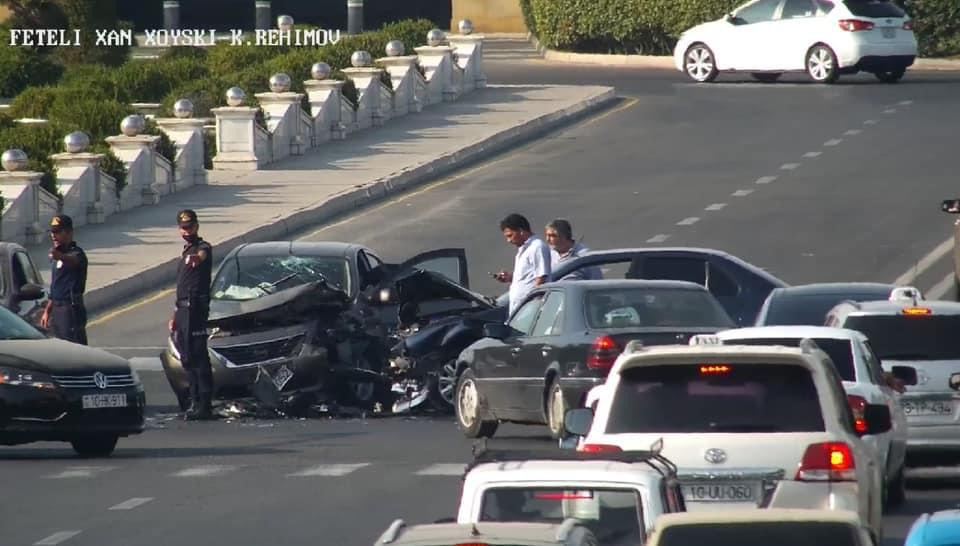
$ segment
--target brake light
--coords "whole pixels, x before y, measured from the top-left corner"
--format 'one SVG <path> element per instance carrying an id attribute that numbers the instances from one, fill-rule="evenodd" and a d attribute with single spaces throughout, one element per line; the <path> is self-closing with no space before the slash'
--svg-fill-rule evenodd
<path id="1" fill-rule="evenodd" d="M 928 308 L 912 307 L 902 309 L 902 314 L 909 316 L 928 316 L 932 314 L 932 310 Z"/>
<path id="2" fill-rule="evenodd" d="M 847 399 L 853 413 L 855 420 L 855 428 L 857 432 L 863 434 L 867 432 L 867 423 L 865 419 L 865 413 L 867 402 L 865 398 L 855 395 L 848 395 Z"/>
<path id="3" fill-rule="evenodd" d="M 588 443 L 579 447 L 578 451 L 590 453 L 618 453 L 623 451 L 619 446 L 606 444 L 592 444 Z"/>
<path id="4" fill-rule="evenodd" d="M 612 367 L 621 351 L 620 347 L 612 337 L 604 335 L 598 338 L 594 341 L 588 354 L 587 365 L 589 369 L 609 371 Z"/>
<path id="5" fill-rule="evenodd" d="M 840 442 L 815 443 L 807 447 L 794 479 L 800 481 L 856 481 L 855 462 L 851 448 L 846 443 Z"/>
<path id="6" fill-rule="evenodd" d="M 902 28 L 905 30 L 912 31 L 913 29 L 913 25 L 912 21 L 906 21 L 905 23 L 904 21 Z"/>
<path id="7" fill-rule="evenodd" d="M 700 365 L 699 369 L 700 375 L 726 375 L 730 373 L 732 369 L 729 365 L 721 364 L 712 364 L 710 365 Z"/>
<path id="8" fill-rule="evenodd" d="M 862 31 L 868 31 L 874 29 L 874 24 L 871 22 L 855 19 L 839 20 L 839 26 L 842 30 L 851 32 Z"/>

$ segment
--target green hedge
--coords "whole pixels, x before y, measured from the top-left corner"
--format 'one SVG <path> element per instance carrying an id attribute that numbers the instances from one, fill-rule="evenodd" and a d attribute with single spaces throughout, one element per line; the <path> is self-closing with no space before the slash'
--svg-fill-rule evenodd
<path id="1" fill-rule="evenodd" d="M 745 0 L 519 0 L 522 12 L 528 28 L 544 46 L 553 49 L 591 53 L 607 53 L 661 55 L 670 55 L 680 34 L 695 25 L 720 18 Z M 902 5 L 915 21 L 915 27 L 921 56 L 943 56 L 960 53 L 960 0 L 895 0 Z"/>

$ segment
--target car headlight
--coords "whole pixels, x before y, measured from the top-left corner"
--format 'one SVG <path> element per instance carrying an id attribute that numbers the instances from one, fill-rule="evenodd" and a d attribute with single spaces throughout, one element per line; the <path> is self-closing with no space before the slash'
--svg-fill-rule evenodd
<path id="1" fill-rule="evenodd" d="M 4 385 L 52 390 L 58 388 L 51 377 L 43 373 L 6 367 L 0 367 L 0 385 Z"/>

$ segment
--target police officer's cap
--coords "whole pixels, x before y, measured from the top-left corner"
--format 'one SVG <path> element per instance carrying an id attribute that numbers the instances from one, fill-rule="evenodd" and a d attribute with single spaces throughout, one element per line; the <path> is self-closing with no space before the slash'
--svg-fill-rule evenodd
<path id="1" fill-rule="evenodd" d="M 59 214 L 52 217 L 50 225 L 50 229 L 55 232 L 63 230 L 73 230 L 73 222 L 71 217 L 67 215 L 63 214 Z"/>
<path id="2" fill-rule="evenodd" d="M 190 209 L 185 209 L 178 212 L 177 220 L 180 227 L 190 227 L 198 223 L 198 218 L 196 212 Z"/>

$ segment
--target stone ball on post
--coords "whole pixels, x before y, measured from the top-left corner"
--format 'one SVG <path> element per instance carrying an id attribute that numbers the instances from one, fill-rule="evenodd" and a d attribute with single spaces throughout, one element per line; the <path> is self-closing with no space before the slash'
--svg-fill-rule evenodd
<path id="1" fill-rule="evenodd" d="M 140 114 L 134 114 L 126 117 L 121 121 L 120 128 L 123 135 L 128 136 L 138 136 L 145 128 L 145 120 Z"/>
<path id="2" fill-rule="evenodd" d="M 273 93 L 281 93 L 289 91 L 291 84 L 291 80 L 290 76 L 284 73 L 276 73 L 269 79 L 269 87 Z"/>
<path id="3" fill-rule="evenodd" d="M 428 32 L 427 37 L 427 42 L 430 47 L 436 47 L 441 45 L 444 41 L 446 37 L 444 32 L 441 29 L 435 28 Z"/>
<path id="4" fill-rule="evenodd" d="M 176 118 L 191 118 L 194 112 L 194 104 L 188 99 L 184 98 L 176 101 L 173 106 L 173 111 Z"/>
<path id="5" fill-rule="evenodd" d="M 351 56 L 351 63 L 353 67 L 367 67 L 371 65 L 373 61 L 370 53 L 366 51 L 359 50 L 354 52 Z"/>
<path id="6" fill-rule="evenodd" d="M 460 33 L 464 35 L 471 35 L 474 31 L 474 26 L 471 20 L 467 19 L 459 21 L 458 28 Z"/>
<path id="7" fill-rule="evenodd" d="M 70 133 L 64 137 L 64 148 L 69 153 L 78 153 L 86 151 L 89 148 L 90 142 L 89 136 L 83 131 L 76 131 L 71 133 Z"/>
<path id="8" fill-rule="evenodd" d="M 288 31 L 293 29 L 294 23 L 294 19 L 289 15 L 280 15 L 277 19 L 277 25 L 279 30 L 284 31 Z"/>
<path id="9" fill-rule="evenodd" d="M 0 157 L 0 162 L 6 171 L 23 171 L 27 166 L 28 162 L 28 158 L 25 152 L 20 149 L 8 149 Z"/>
<path id="10" fill-rule="evenodd" d="M 330 66 L 326 63 L 322 62 L 318 62 L 313 64 L 311 68 L 311 76 L 316 80 L 323 80 L 328 79 L 332 71 Z"/>
<path id="11" fill-rule="evenodd" d="M 392 57 L 402 56 L 405 51 L 405 47 L 402 41 L 398 40 L 391 40 L 386 44 L 385 51 L 387 56 Z"/>
<path id="12" fill-rule="evenodd" d="M 237 87 L 232 87 L 226 91 L 226 99 L 229 106 L 233 107 L 242 106 L 246 98 L 246 94 L 241 88 Z"/>

